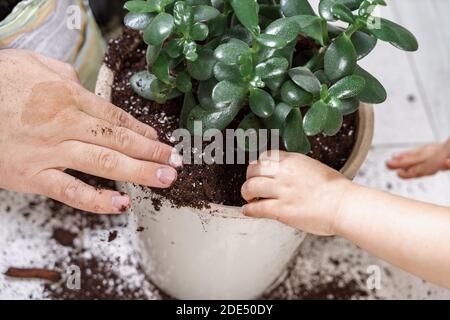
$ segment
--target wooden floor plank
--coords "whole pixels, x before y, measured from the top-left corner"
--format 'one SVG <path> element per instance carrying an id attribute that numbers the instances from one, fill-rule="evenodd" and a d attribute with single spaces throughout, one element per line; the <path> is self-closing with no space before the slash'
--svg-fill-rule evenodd
<path id="1" fill-rule="evenodd" d="M 450 10 L 450 1 L 446 0 L 435 0 L 431 1 L 415 0 L 397 0 L 391 2 L 401 23 L 406 25 L 416 36 L 419 40 L 420 48 L 418 52 L 408 57 L 410 63 L 415 76 L 416 81 L 421 92 L 423 101 L 431 123 L 438 139 L 443 140 L 450 136 L 450 92 L 448 83 L 450 79 L 450 23 L 446 16 Z"/>

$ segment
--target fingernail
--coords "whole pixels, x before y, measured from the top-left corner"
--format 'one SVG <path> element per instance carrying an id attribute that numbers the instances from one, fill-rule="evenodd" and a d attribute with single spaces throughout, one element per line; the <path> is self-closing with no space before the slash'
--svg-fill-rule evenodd
<path id="1" fill-rule="evenodd" d="M 171 155 L 170 159 L 169 160 L 169 164 L 174 167 L 176 168 L 184 166 L 183 165 L 183 157 L 175 150 L 174 150 Z"/>
<path id="2" fill-rule="evenodd" d="M 112 199 L 112 204 L 113 208 L 120 212 L 125 212 L 130 206 L 130 200 L 128 196 L 125 196 L 121 195 L 119 196 L 114 196 Z"/>
<path id="3" fill-rule="evenodd" d="M 177 175 L 175 170 L 170 168 L 159 168 L 156 173 L 156 176 L 161 183 L 165 185 L 169 185 L 173 183 L 176 178 L 176 174 Z"/>

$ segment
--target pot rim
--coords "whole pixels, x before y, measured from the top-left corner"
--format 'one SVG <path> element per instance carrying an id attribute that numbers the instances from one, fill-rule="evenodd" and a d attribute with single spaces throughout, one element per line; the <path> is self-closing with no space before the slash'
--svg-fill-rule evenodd
<path id="1" fill-rule="evenodd" d="M 361 103 L 358 112 L 356 139 L 355 144 L 349 158 L 340 172 L 349 179 L 353 179 L 367 157 L 370 150 L 374 131 L 374 115 L 373 106 L 365 103 Z M 99 72 L 95 90 L 95 93 L 99 96 L 111 102 L 112 87 L 114 80 L 114 72 L 103 62 Z M 199 209 L 191 208 L 199 212 L 208 212 L 208 214 L 224 217 L 229 217 L 245 219 L 256 219 L 243 215 L 241 207 L 216 204 L 214 203 L 210 203 L 210 208 Z M 163 197 L 163 202 L 171 204 L 169 200 Z"/>

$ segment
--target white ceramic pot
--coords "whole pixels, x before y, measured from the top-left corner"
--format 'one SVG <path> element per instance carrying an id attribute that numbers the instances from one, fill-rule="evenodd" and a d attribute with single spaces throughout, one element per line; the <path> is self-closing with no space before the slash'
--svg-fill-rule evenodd
<path id="1" fill-rule="evenodd" d="M 185 207 L 175 209 L 166 199 L 158 199 L 162 202 L 155 208 L 152 198 L 158 197 L 148 189 L 122 182 L 119 187 L 134 199 L 132 211 L 136 218 L 139 226 L 145 228 L 141 233 L 142 246 L 146 273 L 156 285 L 168 294 L 178 299 L 248 299 L 257 298 L 269 287 L 277 283 L 297 249 L 307 235 L 273 220 L 247 218 L 242 214 L 240 208 L 211 204 L 211 208 L 202 210 Z M 360 108 L 356 145 L 347 163 L 342 171 L 349 179 L 353 178 L 367 156 L 371 144 L 373 132 L 373 111 L 371 106 L 362 104 Z M 111 96 L 111 86 L 113 82 L 113 72 L 104 65 L 100 72 L 95 92 L 109 101 Z"/>

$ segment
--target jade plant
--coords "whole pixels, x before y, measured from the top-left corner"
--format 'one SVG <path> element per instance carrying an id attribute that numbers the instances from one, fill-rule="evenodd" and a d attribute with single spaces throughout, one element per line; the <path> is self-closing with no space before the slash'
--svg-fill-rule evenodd
<path id="1" fill-rule="evenodd" d="M 180 118 L 180 126 L 192 130 L 195 121 L 201 121 L 204 129 L 214 128 L 220 130 L 227 128 L 235 118 L 241 119 L 239 127 L 245 129 L 279 129 L 285 148 L 292 152 L 306 153 L 311 150 L 307 137 L 319 134 L 334 135 L 340 130 L 344 116 L 356 112 L 361 102 L 377 104 L 386 101 L 386 91 L 377 79 L 358 65 L 358 61 L 368 55 L 380 40 L 388 42 L 400 49 L 413 52 L 418 49 L 417 39 L 407 30 L 394 22 L 372 15 L 376 6 L 386 6 L 385 0 L 321 0 L 316 14 L 307 0 L 148 0 L 126 2 L 125 8 L 130 11 L 125 18 L 125 25 L 129 28 L 142 31 L 144 41 L 148 46 L 146 56 L 148 69 L 131 76 L 131 87 L 141 96 L 161 104 L 168 100 L 185 95 Z"/>

